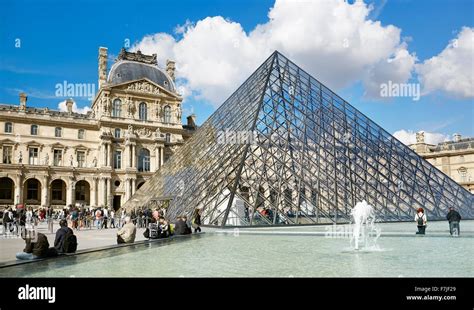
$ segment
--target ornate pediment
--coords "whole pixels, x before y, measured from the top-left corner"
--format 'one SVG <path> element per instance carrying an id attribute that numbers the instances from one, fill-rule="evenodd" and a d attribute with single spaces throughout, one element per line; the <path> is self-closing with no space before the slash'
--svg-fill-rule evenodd
<path id="1" fill-rule="evenodd" d="M 52 144 L 49 146 L 53 149 L 67 149 L 68 147 L 58 142 Z"/>
<path id="2" fill-rule="evenodd" d="M 154 84 L 144 80 L 145 81 L 140 81 L 132 83 L 129 84 L 124 87 L 125 90 L 133 92 L 142 93 L 154 94 L 157 95 L 161 93 L 161 91 L 160 87 L 159 87 Z"/>
<path id="3" fill-rule="evenodd" d="M 146 78 L 142 78 L 137 80 L 124 82 L 125 83 L 118 84 L 111 86 L 111 89 L 119 90 L 131 94 L 144 94 L 161 95 L 170 96 L 175 98 L 182 99 L 178 95 L 174 93 Z"/>
<path id="4" fill-rule="evenodd" d="M 7 139 L 0 140 L 0 145 L 15 145 L 19 143 L 12 140 L 7 138 Z"/>

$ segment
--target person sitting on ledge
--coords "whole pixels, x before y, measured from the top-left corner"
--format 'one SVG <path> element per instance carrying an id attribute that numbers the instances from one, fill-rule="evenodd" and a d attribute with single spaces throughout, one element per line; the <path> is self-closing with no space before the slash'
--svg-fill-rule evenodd
<path id="1" fill-rule="evenodd" d="M 168 222 L 164 219 L 166 218 L 160 216 L 158 221 L 159 233 L 158 239 L 159 238 L 166 238 L 170 236 L 170 230 Z"/>
<path id="2" fill-rule="evenodd" d="M 22 237 L 25 241 L 26 245 L 23 251 L 16 254 L 16 258 L 20 260 L 31 260 L 43 258 L 47 257 L 48 255 L 49 244 L 47 238 L 44 234 L 36 232 L 29 230 L 30 231 L 25 231 Z M 36 234 L 36 238 L 34 238 L 34 234 Z"/>
<path id="3" fill-rule="evenodd" d="M 175 228 L 174 231 L 176 235 L 184 235 L 192 233 L 190 228 L 187 224 L 187 220 L 186 216 L 179 216 L 175 224 Z"/>
<path id="4" fill-rule="evenodd" d="M 130 216 L 126 216 L 124 220 L 125 224 L 122 227 L 117 233 L 117 242 L 118 244 L 127 243 L 134 243 L 136 235 L 136 227 L 131 220 Z"/>
<path id="5" fill-rule="evenodd" d="M 67 220 L 63 219 L 59 223 L 60 227 L 57 231 L 54 243 L 55 250 L 59 253 L 74 253 L 77 248 L 77 238 L 75 237 L 72 229 L 68 227 Z"/>

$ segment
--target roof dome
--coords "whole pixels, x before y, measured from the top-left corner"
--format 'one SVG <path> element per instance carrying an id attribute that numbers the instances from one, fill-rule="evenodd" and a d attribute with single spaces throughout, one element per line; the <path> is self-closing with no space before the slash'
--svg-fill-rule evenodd
<path id="1" fill-rule="evenodd" d="M 133 61 L 124 60 L 120 60 L 113 65 L 108 75 L 107 82 L 109 84 L 114 85 L 144 78 L 146 78 L 172 92 L 176 92 L 174 84 L 170 77 L 163 71 L 155 65 L 149 64 Z"/>

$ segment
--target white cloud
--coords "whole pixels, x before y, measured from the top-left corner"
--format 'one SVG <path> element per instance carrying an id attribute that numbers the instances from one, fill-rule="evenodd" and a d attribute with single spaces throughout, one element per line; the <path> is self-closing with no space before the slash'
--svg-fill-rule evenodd
<path id="1" fill-rule="evenodd" d="M 444 91 L 454 96 L 464 98 L 470 98 L 474 97 L 474 28 L 464 27 L 459 34 L 456 39 L 452 40 L 441 53 L 427 60 L 423 64 L 417 65 L 416 69 L 423 86 L 423 93 L 426 94 L 439 90 Z"/>
<path id="2" fill-rule="evenodd" d="M 132 50 L 139 49 L 146 54 L 157 53 L 159 62 L 163 65 L 167 57 L 177 60 L 177 76 L 186 80 L 189 88 L 193 90 L 193 94 L 216 105 L 221 104 L 245 79 L 255 68 L 275 50 L 280 51 L 330 88 L 344 87 L 361 80 L 366 86 L 367 94 L 371 96 L 378 94 L 381 81 L 405 82 L 410 76 L 416 58 L 407 51 L 406 43 L 400 40 L 400 29 L 392 25 L 382 26 L 379 21 L 372 21 L 368 17 L 372 8 L 361 1 L 352 4 L 341 0 L 302 1 L 276 0 L 274 6 L 269 10 L 267 22 L 257 26 L 247 34 L 238 22 L 227 20 L 220 16 L 208 17 L 193 24 L 188 21 L 175 29 L 181 38 L 177 39 L 166 33 L 159 33 L 146 36 L 139 42 L 133 46 Z"/>
<path id="3" fill-rule="evenodd" d="M 416 60 L 416 56 L 409 53 L 404 45 L 395 52 L 395 54 L 390 59 L 383 60 L 368 70 L 364 78 L 365 92 L 368 97 L 383 99 L 380 95 L 381 85 L 389 83 L 390 80 L 392 84 L 406 83 L 411 77 L 413 68 Z"/>
<path id="4" fill-rule="evenodd" d="M 416 132 L 415 132 L 411 130 L 406 130 L 402 129 L 397 131 L 393 133 L 393 136 L 399 140 L 403 143 L 407 145 L 414 144 L 416 143 Z M 442 142 L 451 140 L 451 139 L 450 135 L 446 135 L 441 133 L 425 132 L 424 133 L 425 139 L 425 143 L 435 145 Z"/>
<path id="5" fill-rule="evenodd" d="M 86 106 L 82 108 L 78 108 L 76 102 L 73 102 L 73 104 L 72 111 L 75 113 L 85 114 L 92 109 L 89 108 L 91 107 Z M 66 100 L 59 102 L 58 107 L 59 111 L 63 112 L 67 112 Z"/>

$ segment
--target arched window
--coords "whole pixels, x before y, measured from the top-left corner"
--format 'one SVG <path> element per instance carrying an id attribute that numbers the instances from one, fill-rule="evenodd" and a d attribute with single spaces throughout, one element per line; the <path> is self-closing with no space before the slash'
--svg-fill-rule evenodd
<path id="1" fill-rule="evenodd" d="M 171 110 L 170 106 L 165 106 L 164 109 L 164 123 L 171 123 Z"/>
<path id="2" fill-rule="evenodd" d="M 31 125 L 31 127 L 30 134 L 33 135 L 38 135 L 38 125 Z"/>
<path id="3" fill-rule="evenodd" d="M 5 127 L 4 129 L 5 133 L 12 133 L 12 124 L 11 122 L 7 122 L 5 123 Z"/>
<path id="4" fill-rule="evenodd" d="M 119 99 L 115 99 L 113 102 L 112 112 L 112 116 L 115 117 L 121 117 L 121 100 Z"/>
<path id="5" fill-rule="evenodd" d="M 142 171 L 146 172 L 150 171 L 150 152 L 148 149 L 144 148 L 142 148 L 139 153 L 138 164 L 138 171 Z"/>
<path id="6" fill-rule="evenodd" d="M 146 121 L 147 119 L 147 104 L 145 102 L 141 102 L 139 106 L 139 119 L 142 121 Z"/>
<path id="7" fill-rule="evenodd" d="M 166 141 L 165 139 L 166 143 L 171 143 L 171 134 L 170 133 L 166 133 Z"/>

